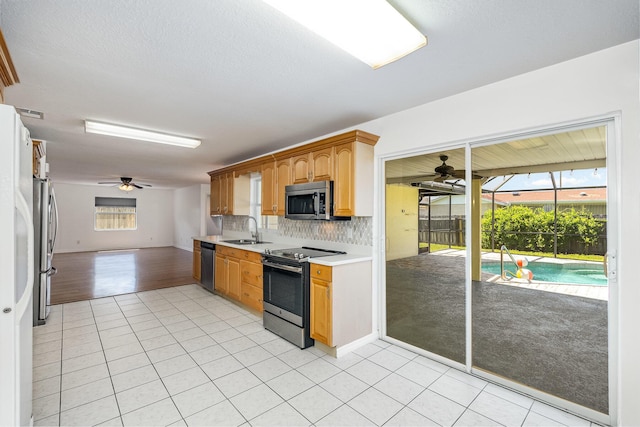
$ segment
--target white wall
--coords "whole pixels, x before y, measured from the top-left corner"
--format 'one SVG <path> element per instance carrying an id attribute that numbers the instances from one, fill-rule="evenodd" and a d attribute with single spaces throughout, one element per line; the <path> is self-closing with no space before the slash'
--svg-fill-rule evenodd
<path id="1" fill-rule="evenodd" d="M 151 247 L 174 246 L 174 192 L 170 190 L 156 190 L 152 189 L 136 190 L 126 194 L 115 187 L 110 187 L 57 183 L 53 182 L 59 209 L 59 226 L 56 252 L 73 252 Z M 96 196 L 109 197 L 132 197 L 137 199 L 137 230 L 127 231 L 94 231 L 94 205 Z"/>
<path id="2" fill-rule="evenodd" d="M 194 250 L 193 249 L 192 237 L 202 235 L 201 230 L 201 184 L 180 189 L 174 190 L 173 206 L 174 214 L 174 235 L 173 240 L 176 247 L 190 251 Z"/>
<path id="3" fill-rule="evenodd" d="M 479 140 L 562 123 L 582 120 L 615 112 L 621 112 L 621 143 L 618 147 L 618 164 L 608 168 L 619 174 L 618 205 L 621 209 L 619 220 L 618 272 L 619 298 L 611 304 L 619 304 L 619 334 L 617 338 L 619 353 L 619 405 L 610 409 L 619 413 L 618 423 L 625 425 L 640 425 L 640 407 L 637 396 L 640 385 L 640 340 L 637 335 L 640 322 L 640 289 L 635 268 L 637 247 L 640 237 L 640 198 L 637 186 L 637 166 L 640 161 L 639 45 L 638 40 L 519 76 L 366 123 L 355 127 L 382 136 L 375 148 L 376 157 L 462 142 Z M 376 175 L 377 194 L 383 194 L 378 169 Z M 378 196 L 376 213 L 381 211 Z M 379 264 L 381 255 L 378 251 L 375 258 Z M 380 236 L 374 234 L 374 242 L 378 242 Z M 375 234 L 382 228 L 376 227 Z"/>

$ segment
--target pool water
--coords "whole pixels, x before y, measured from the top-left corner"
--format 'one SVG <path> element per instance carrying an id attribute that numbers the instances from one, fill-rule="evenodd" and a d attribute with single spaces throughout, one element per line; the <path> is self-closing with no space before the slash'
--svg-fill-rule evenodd
<path id="1" fill-rule="evenodd" d="M 533 272 L 533 281 L 539 281 L 572 284 L 607 286 L 607 282 L 602 265 L 587 263 L 569 263 L 565 264 L 541 262 L 530 262 L 526 268 Z M 488 273 L 500 275 L 500 262 L 482 262 L 482 271 Z M 515 273 L 518 269 L 510 262 L 505 262 L 505 270 Z M 509 273 L 507 277 L 511 277 Z"/>

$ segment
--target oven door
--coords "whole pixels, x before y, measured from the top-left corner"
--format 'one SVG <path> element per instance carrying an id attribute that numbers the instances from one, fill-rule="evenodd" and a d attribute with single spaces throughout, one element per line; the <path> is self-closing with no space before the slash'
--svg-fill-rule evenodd
<path id="1" fill-rule="evenodd" d="M 263 263 L 263 294 L 264 310 L 299 326 L 304 327 L 304 303 L 305 295 L 303 273 L 304 268 L 277 264 L 264 260 Z"/>

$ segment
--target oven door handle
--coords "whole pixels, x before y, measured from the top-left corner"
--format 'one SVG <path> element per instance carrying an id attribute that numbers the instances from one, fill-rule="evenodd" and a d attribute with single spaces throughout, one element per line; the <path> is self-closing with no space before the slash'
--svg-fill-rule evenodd
<path id="1" fill-rule="evenodd" d="M 297 273 L 302 273 L 302 267 L 296 267 L 279 264 L 271 263 L 263 260 L 263 265 L 277 269 L 284 270 Z"/>

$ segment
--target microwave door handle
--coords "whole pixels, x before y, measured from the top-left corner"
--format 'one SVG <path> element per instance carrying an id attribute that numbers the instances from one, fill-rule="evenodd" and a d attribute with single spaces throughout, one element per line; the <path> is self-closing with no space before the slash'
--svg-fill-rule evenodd
<path id="1" fill-rule="evenodd" d="M 318 215 L 320 215 L 320 196 L 319 192 L 315 191 L 313 195 L 314 201 L 314 214 L 317 218 Z"/>

